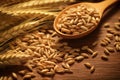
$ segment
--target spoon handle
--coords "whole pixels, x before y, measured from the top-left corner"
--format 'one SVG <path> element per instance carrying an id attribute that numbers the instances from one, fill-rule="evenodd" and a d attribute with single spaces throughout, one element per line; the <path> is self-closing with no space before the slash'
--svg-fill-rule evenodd
<path id="1" fill-rule="evenodd" d="M 104 1 L 103 1 L 99 3 L 98 3 L 95 5 L 98 11 L 102 13 L 100 14 L 102 17 L 102 14 L 106 8 L 107 8 L 111 5 L 120 0 L 106 0 Z"/>

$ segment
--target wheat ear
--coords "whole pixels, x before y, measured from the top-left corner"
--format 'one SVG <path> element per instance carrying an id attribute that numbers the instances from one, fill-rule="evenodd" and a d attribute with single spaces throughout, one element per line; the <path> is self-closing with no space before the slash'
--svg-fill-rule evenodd
<path id="1" fill-rule="evenodd" d="M 17 3 L 29 1 L 31 0 L 1 0 L 0 3 L 2 6 L 6 6 Z"/>
<path id="2" fill-rule="evenodd" d="M 12 28 L 8 30 L 7 30 L 1 34 L 0 41 L 0 46 L 1 46 L 9 40 L 21 34 L 25 33 L 25 32 L 30 30 L 31 29 L 40 25 L 42 25 L 46 23 L 46 21 L 51 20 L 55 19 L 54 18 L 54 16 L 47 16 L 39 20 L 35 21 L 29 21 L 21 24 L 17 26 L 15 26 Z"/>
<path id="3" fill-rule="evenodd" d="M 22 60 L 24 60 L 30 58 L 30 55 L 24 53 L 20 51 L 12 50 L 11 50 L 7 51 L 7 52 L 0 55 L 0 66 L 9 65 L 20 65 Z"/>
<path id="4" fill-rule="evenodd" d="M 8 15 L 16 16 L 29 15 L 52 15 L 56 16 L 57 14 L 57 12 L 51 12 L 48 10 L 40 10 L 28 9 L 24 9 L 16 10 L 12 10 L 4 9 L 4 8 L 0 11 L 3 13 L 10 14 Z"/>
<path id="5" fill-rule="evenodd" d="M 6 17 L 1 18 L 0 23 L 1 21 L 0 26 L 0 32 L 1 32 L 14 26 L 15 25 L 19 24 L 20 23 L 26 19 L 22 18 L 22 19 L 15 17 L 10 17 L 11 16 L 6 15 Z M 0 17 L 2 17 L 1 15 Z M 8 16 L 9 18 L 8 20 Z"/>
<path id="6" fill-rule="evenodd" d="M 45 6 L 57 4 L 62 3 L 63 4 L 64 3 L 68 3 L 75 2 L 75 0 L 33 0 L 26 2 L 17 4 L 12 6 L 12 8 L 24 8 L 36 6 Z"/>

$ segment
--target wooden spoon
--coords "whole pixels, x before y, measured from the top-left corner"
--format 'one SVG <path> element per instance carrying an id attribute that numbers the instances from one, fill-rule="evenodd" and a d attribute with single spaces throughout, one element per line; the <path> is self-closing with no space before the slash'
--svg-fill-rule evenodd
<path id="1" fill-rule="evenodd" d="M 57 17 L 55 18 L 54 23 L 54 28 L 56 32 L 64 38 L 72 39 L 75 38 L 80 38 L 87 35 L 96 29 L 97 26 L 95 26 L 89 29 L 88 30 L 81 33 L 77 35 L 69 35 L 65 34 L 60 31 L 59 31 L 57 27 L 58 27 L 57 24 L 58 24 L 58 20 L 60 19 L 62 15 L 64 15 L 67 10 L 71 8 L 75 8 L 76 6 L 80 6 L 80 4 L 81 4 L 85 5 L 83 4 L 90 6 L 96 10 L 99 14 L 101 20 L 103 14 L 106 9 L 107 8 L 112 4 L 120 0 L 106 0 L 98 3 L 91 3 L 85 2 L 76 4 L 69 6 L 59 13 Z"/>

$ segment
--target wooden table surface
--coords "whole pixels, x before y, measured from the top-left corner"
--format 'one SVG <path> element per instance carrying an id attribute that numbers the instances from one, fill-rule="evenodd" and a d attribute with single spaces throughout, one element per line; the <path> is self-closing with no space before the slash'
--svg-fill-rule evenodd
<path id="1" fill-rule="evenodd" d="M 115 8 L 111 10 L 110 13 L 109 13 L 105 16 L 104 17 L 101 22 L 97 29 L 89 35 L 81 39 L 69 40 L 65 40 L 69 42 L 69 46 L 70 45 L 77 48 L 81 48 L 81 46 L 86 45 L 90 46 L 94 51 L 98 51 L 98 53 L 99 53 L 97 57 L 93 59 L 94 58 L 88 57 L 90 58 L 86 59 L 79 63 L 75 63 L 71 68 L 73 71 L 73 73 L 71 74 L 57 74 L 51 79 L 54 80 L 120 80 L 120 52 L 116 52 L 112 53 L 109 57 L 109 59 L 110 60 L 106 61 L 101 60 L 101 55 L 103 55 L 104 54 L 103 49 L 103 47 L 99 44 L 95 47 L 91 47 L 91 44 L 96 41 L 101 41 L 99 40 L 104 39 L 105 36 L 107 32 L 106 33 L 107 28 L 104 28 L 103 25 L 104 23 L 108 22 L 112 25 L 109 27 L 114 27 L 114 23 L 117 22 L 118 22 L 118 17 L 120 17 L 120 4 L 118 4 L 114 7 Z M 92 75 L 90 72 L 91 71 L 87 69 L 84 65 L 84 63 L 85 63 L 88 62 L 95 66 L 95 71 Z M 42 79 L 43 80 L 48 80 L 46 79 Z M 41 79 L 37 79 L 37 80 L 41 80 Z M 113 46 L 113 44 L 110 45 Z"/>

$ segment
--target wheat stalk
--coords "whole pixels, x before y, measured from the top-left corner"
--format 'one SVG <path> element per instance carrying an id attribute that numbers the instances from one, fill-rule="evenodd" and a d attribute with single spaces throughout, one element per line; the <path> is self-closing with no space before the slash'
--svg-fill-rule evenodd
<path id="1" fill-rule="evenodd" d="M 7 51 L 7 52 L 0 55 L 0 67 L 6 65 L 20 65 L 22 60 L 26 59 L 30 57 L 30 55 L 26 54 L 22 53 L 24 52 L 14 50 L 11 50 Z"/>
<path id="2" fill-rule="evenodd" d="M 33 28 L 39 25 L 42 25 L 46 23 L 45 21 L 52 20 L 55 18 L 52 16 L 47 16 L 39 20 L 35 21 L 27 21 L 29 22 L 22 23 L 19 25 L 15 26 L 12 28 L 8 30 L 7 30 L 1 34 L 0 39 L 0 46 L 1 46 L 9 40 L 17 36 L 26 32 L 27 31 L 28 31 Z"/>

